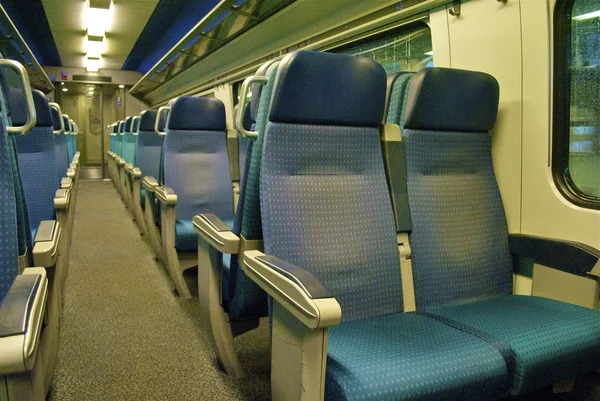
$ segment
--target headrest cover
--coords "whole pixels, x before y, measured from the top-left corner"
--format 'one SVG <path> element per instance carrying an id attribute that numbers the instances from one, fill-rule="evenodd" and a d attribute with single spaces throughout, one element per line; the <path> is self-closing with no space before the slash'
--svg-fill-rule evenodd
<path id="1" fill-rule="evenodd" d="M 127 117 L 124 124 L 124 132 L 132 132 L 132 123 L 133 117 L 129 116 L 131 117 Z"/>
<path id="2" fill-rule="evenodd" d="M 409 129 L 462 132 L 489 132 L 494 125 L 497 116 L 499 96 L 499 85 L 494 77 L 486 73 L 455 69 L 434 67 L 424 69 L 414 75 L 409 92 L 404 128 Z"/>
<path id="3" fill-rule="evenodd" d="M 118 127 L 117 131 L 119 134 L 123 134 L 124 132 L 125 122 L 122 120 L 121 119 L 118 123 Z"/>
<path id="4" fill-rule="evenodd" d="M 147 131 L 154 132 L 155 123 L 156 119 L 157 111 L 152 109 L 148 109 L 150 110 L 145 110 L 140 114 L 140 118 L 139 131 Z"/>
<path id="5" fill-rule="evenodd" d="M 69 119 L 67 116 L 63 115 L 63 120 L 65 133 L 70 133 L 72 130 L 71 124 Z"/>
<path id="6" fill-rule="evenodd" d="M 26 102 L 23 90 L 16 88 L 10 88 L 10 96 L 9 105 L 11 121 L 13 126 L 22 126 L 26 124 L 27 120 L 27 109 Z"/>
<path id="7" fill-rule="evenodd" d="M 183 130 L 206 131 L 222 131 L 226 130 L 225 110 L 223 103 L 219 100 L 214 98 L 181 96 L 172 103 L 167 123 L 167 130 Z"/>
<path id="8" fill-rule="evenodd" d="M 51 108 L 52 125 L 54 130 L 59 130 L 61 129 L 60 118 L 58 111 L 54 108 Z"/>
<path id="9" fill-rule="evenodd" d="M 53 127 L 51 109 L 49 105 L 49 102 L 45 95 L 39 90 L 33 90 L 32 93 L 37 116 L 36 121 L 36 127 Z"/>
<path id="10" fill-rule="evenodd" d="M 370 59 L 354 56 L 307 51 L 299 51 L 286 56 L 279 66 L 272 100 L 269 121 L 287 123 L 354 126 L 375 126 L 381 123 L 384 109 L 386 88 L 386 73 L 382 66 Z"/>
<path id="11" fill-rule="evenodd" d="M 247 103 L 243 111 L 243 127 L 247 130 L 251 130 L 252 125 L 255 123 L 255 119 L 252 118 L 251 107 L 251 103 Z"/>

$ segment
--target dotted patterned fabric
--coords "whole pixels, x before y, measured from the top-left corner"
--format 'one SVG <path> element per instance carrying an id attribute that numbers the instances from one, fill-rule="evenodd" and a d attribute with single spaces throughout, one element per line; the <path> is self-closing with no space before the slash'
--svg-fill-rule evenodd
<path id="1" fill-rule="evenodd" d="M 191 221 L 195 215 L 203 213 L 213 213 L 223 220 L 233 219 L 233 196 L 226 141 L 226 133 L 218 131 L 187 131 L 169 130 L 164 140 L 163 147 L 163 163 L 164 185 L 173 188 L 178 198 L 176 209 L 176 220 L 183 221 Z M 197 237 L 194 233 L 194 245 L 193 249 L 197 249 Z M 183 238 L 175 240 L 183 245 Z M 185 242 L 186 250 L 192 250 L 187 248 L 190 244 Z"/>
<path id="2" fill-rule="evenodd" d="M 120 157 L 124 157 L 122 156 L 123 150 L 123 135 L 119 134 L 117 134 L 115 138 L 116 138 L 115 143 L 115 153 Z"/>
<path id="3" fill-rule="evenodd" d="M 399 76 L 395 81 L 392 88 L 390 96 L 390 101 L 386 123 L 391 124 L 398 124 L 402 129 L 405 115 L 409 88 L 413 73 L 406 73 Z"/>
<path id="4" fill-rule="evenodd" d="M 418 310 L 433 306 L 479 298 L 512 294 L 512 263 L 508 247 L 507 225 L 501 198 L 494 174 L 491 153 L 491 136 L 486 133 L 459 133 L 404 130 L 407 161 L 408 190 L 413 229 L 411 236 L 412 257 L 416 302 Z"/>
<path id="5" fill-rule="evenodd" d="M 35 127 L 26 135 L 20 135 L 16 137 L 19 164 L 29 213 L 29 221 L 31 229 L 37 228 L 42 220 L 54 220 L 54 196 L 56 191 L 60 186 L 60 181 L 55 150 L 54 135 L 51 127 Z"/>
<path id="6" fill-rule="evenodd" d="M 15 196 L 17 204 L 17 219 L 18 239 L 19 255 L 23 256 L 27 254 L 30 265 L 31 265 L 33 261 L 31 252 L 33 247 L 32 243 L 31 230 L 29 220 L 29 215 L 24 188 L 21 176 L 20 169 L 18 162 L 16 139 L 13 135 L 9 139 L 9 145 L 11 148 L 10 155 L 13 174 L 13 179 L 15 190 Z"/>
<path id="7" fill-rule="evenodd" d="M 318 126 L 269 122 L 265 133 L 261 182 L 261 206 L 266 253 L 279 257 L 312 272 L 332 291 L 342 308 L 344 321 L 400 312 L 403 310 L 399 259 L 392 208 L 385 176 L 378 129 L 369 127 Z"/>
<path id="8" fill-rule="evenodd" d="M 17 216 L 15 192 L 15 188 L 13 179 L 12 152 L 11 140 L 8 136 L 6 127 L 5 118 L 0 118 L 0 218 L 0 237 L 2 240 L 0 243 L 0 303 L 1 303 L 18 273 L 18 247 Z M 2 95 L 0 92 L 0 99 Z"/>
<path id="9" fill-rule="evenodd" d="M 513 360 L 513 369 L 511 391 L 513 395 L 524 394 L 549 385 L 557 381 L 567 379 L 600 368 L 600 312 L 578 306 L 538 297 L 510 295 L 473 303 L 432 309 L 430 312 L 487 332 L 511 347 Z"/>
<path id="10" fill-rule="evenodd" d="M 131 132 L 125 132 L 123 138 L 123 143 L 122 147 L 123 159 L 128 163 L 135 164 L 136 142 L 136 136 Z"/>
<path id="11" fill-rule="evenodd" d="M 74 156 L 77 150 L 76 137 L 76 135 L 72 134 L 71 134 L 67 136 L 67 148 L 69 160 L 69 163 L 73 161 Z"/>
<path id="12" fill-rule="evenodd" d="M 140 131 L 136 138 L 135 166 L 140 168 L 143 176 L 151 176 L 156 178 L 159 176 L 160 156 L 162 143 L 164 137 L 150 131 Z"/>
<path id="13" fill-rule="evenodd" d="M 66 134 L 62 133 L 54 136 L 55 152 L 57 160 L 58 172 L 61 177 L 66 176 L 67 169 L 69 168 L 69 158 L 67 148 L 67 139 Z"/>
<path id="14" fill-rule="evenodd" d="M 260 206 L 260 179 L 263 139 L 270 106 L 271 95 L 279 62 L 274 62 L 267 70 L 265 75 L 268 80 L 262 91 L 259 103 L 255 127 L 259 136 L 250 142 L 244 174 L 246 178 L 241 187 L 240 199 L 233 228 L 235 233 L 242 236 L 247 240 L 262 240 L 262 224 Z M 265 292 L 246 276 L 238 265 L 236 255 L 232 255 L 230 268 L 223 293 L 228 301 L 227 306 L 230 317 L 235 318 L 250 318 L 267 316 L 268 311 L 267 296 Z"/>
<path id="15" fill-rule="evenodd" d="M 391 400 L 463 400 L 483 401 L 500 399 L 507 395 L 507 378 L 504 360 L 493 346 L 482 340 L 423 316 L 409 313 L 383 316 L 355 321 L 330 328 L 326 374 L 325 399 L 329 401 L 362 400 L 386 401 Z"/>

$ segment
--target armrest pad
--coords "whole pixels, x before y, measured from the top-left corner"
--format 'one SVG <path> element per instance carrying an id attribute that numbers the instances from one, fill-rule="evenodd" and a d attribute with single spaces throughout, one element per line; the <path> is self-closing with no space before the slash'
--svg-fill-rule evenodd
<path id="1" fill-rule="evenodd" d="M 36 235 L 34 239 L 33 253 L 34 265 L 42 267 L 50 267 L 55 265 L 57 260 L 60 241 L 61 228 L 58 221 L 51 220 L 40 222 Z"/>
<path id="2" fill-rule="evenodd" d="M 510 252 L 518 256 L 531 259 L 536 263 L 565 272 L 589 278 L 589 275 L 600 277 L 600 251 L 584 244 L 563 241 L 554 239 L 518 234 L 509 234 L 509 240 Z"/>
<path id="3" fill-rule="evenodd" d="M 38 346 L 43 316 L 47 295 L 47 278 L 45 270 L 40 268 L 27 268 L 23 273 L 15 278 L 0 307 L 0 348 L 2 352 L 0 356 L 0 375 L 20 373 L 32 369 L 35 362 L 35 356 Z"/>
<path id="4" fill-rule="evenodd" d="M 161 203 L 165 205 L 177 205 L 177 196 L 172 188 L 168 187 L 160 186 L 155 188 L 154 192 L 155 192 L 156 196 Z"/>
<path id="5" fill-rule="evenodd" d="M 131 172 L 132 177 L 137 178 L 141 178 L 142 174 L 142 172 L 140 168 L 134 167 Z"/>
<path id="6" fill-rule="evenodd" d="M 131 173 L 133 169 L 133 165 L 130 163 L 126 163 L 124 167 L 124 168 L 127 173 L 131 174 Z"/>
<path id="7" fill-rule="evenodd" d="M 232 232 L 230 227 L 216 216 L 213 214 L 204 214 L 200 215 L 194 216 L 193 221 L 194 231 L 213 247 L 222 253 L 229 254 L 237 254 L 239 247 L 239 237 Z"/>
<path id="8" fill-rule="evenodd" d="M 61 180 L 61 184 L 60 188 L 63 189 L 71 189 L 72 185 L 72 179 L 69 177 L 63 177 Z"/>
<path id="9" fill-rule="evenodd" d="M 338 303 L 331 293 L 309 272 L 299 267 L 271 256 L 265 256 L 262 252 L 254 250 L 244 252 L 243 269 L 247 276 L 251 279 L 307 327 L 313 329 L 321 327 L 327 327 L 338 324 L 341 320 L 341 309 Z"/>
<path id="10" fill-rule="evenodd" d="M 117 161 L 120 166 L 124 166 L 126 163 L 126 161 L 122 158 L 118 158 L 118 160 Z"/>
<path id="11" fill-rule="evenodd" d="M 72 168 L 68 168 L 66 174 L 68 178 L 74 179 L 76 174 L 75 170 Z"/>
<path id="12" fill-rule="evenodd" d="M 149 192 L 153 193 L 156 187 L 160 186 L 159 185 L 157 181 L 154 177 L 150 176 L 145 176 L 142 180 L 142 184 L 144 188 L 148 192 Z"/>
<path id="13" fill-rule="evenodd" d="M 54 202 L 55 208 L 56 209 L 67 209 L 70 201 L 70 191 L 67 189 L 60 189 L 55 192 Z"/>
<path id="14" fill-rule="evenodd" d="M 73 160 L 70 164 L 69 167 L 75 170 L 76 170 L 78 166 L 78 162 L 77 160 Z"/>

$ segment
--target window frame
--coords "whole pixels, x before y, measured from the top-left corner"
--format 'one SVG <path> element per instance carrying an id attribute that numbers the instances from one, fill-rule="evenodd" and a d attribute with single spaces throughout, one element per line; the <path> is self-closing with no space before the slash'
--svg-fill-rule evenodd
<path id="1" fill-rule="evenodd" d="M 584 208 L 600 210 L 600 199 L 584 193 L 577 187 L 569 173 L 570 139 L 571 74 L 569 68 L 569 64 L 571 52 L 571 25 L 572 10 L 575 0 L 557 0 L 554 8 L 553 27 L 553 88 L 552 127 L 551 142 L 552 146 L 551 159 L 551 171 L 554 182 L 561 195 L 571 203 Z"/>

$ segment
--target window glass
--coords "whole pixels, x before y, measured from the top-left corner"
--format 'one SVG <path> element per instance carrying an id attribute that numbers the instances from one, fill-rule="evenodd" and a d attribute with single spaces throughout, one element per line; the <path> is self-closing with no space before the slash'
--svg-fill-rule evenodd
<path id="1" fill-rule="evenodd" d="M 418 23 L 406 28 L 401 32 L 396 33 L 357 44 L 335 51 L 345 54 L 359 55 L 373 59 L 381 64 L 388 74 L 401 71 L 407 71 L 416 72 L 426 67 L 433 66 L 433 56 L 431 35 L 430 28 L 424 23 Z"/>
<path id="2" fill-rule="evenodd" d="M 600 198 L 600 0 L 575 0 L 572 7 L 570 23 L 570 53 L 568 63 L 570 79 L 570 133 L 569 144 L 568 175 L 577 189 L 585 195 L 596 198 Z"/>

